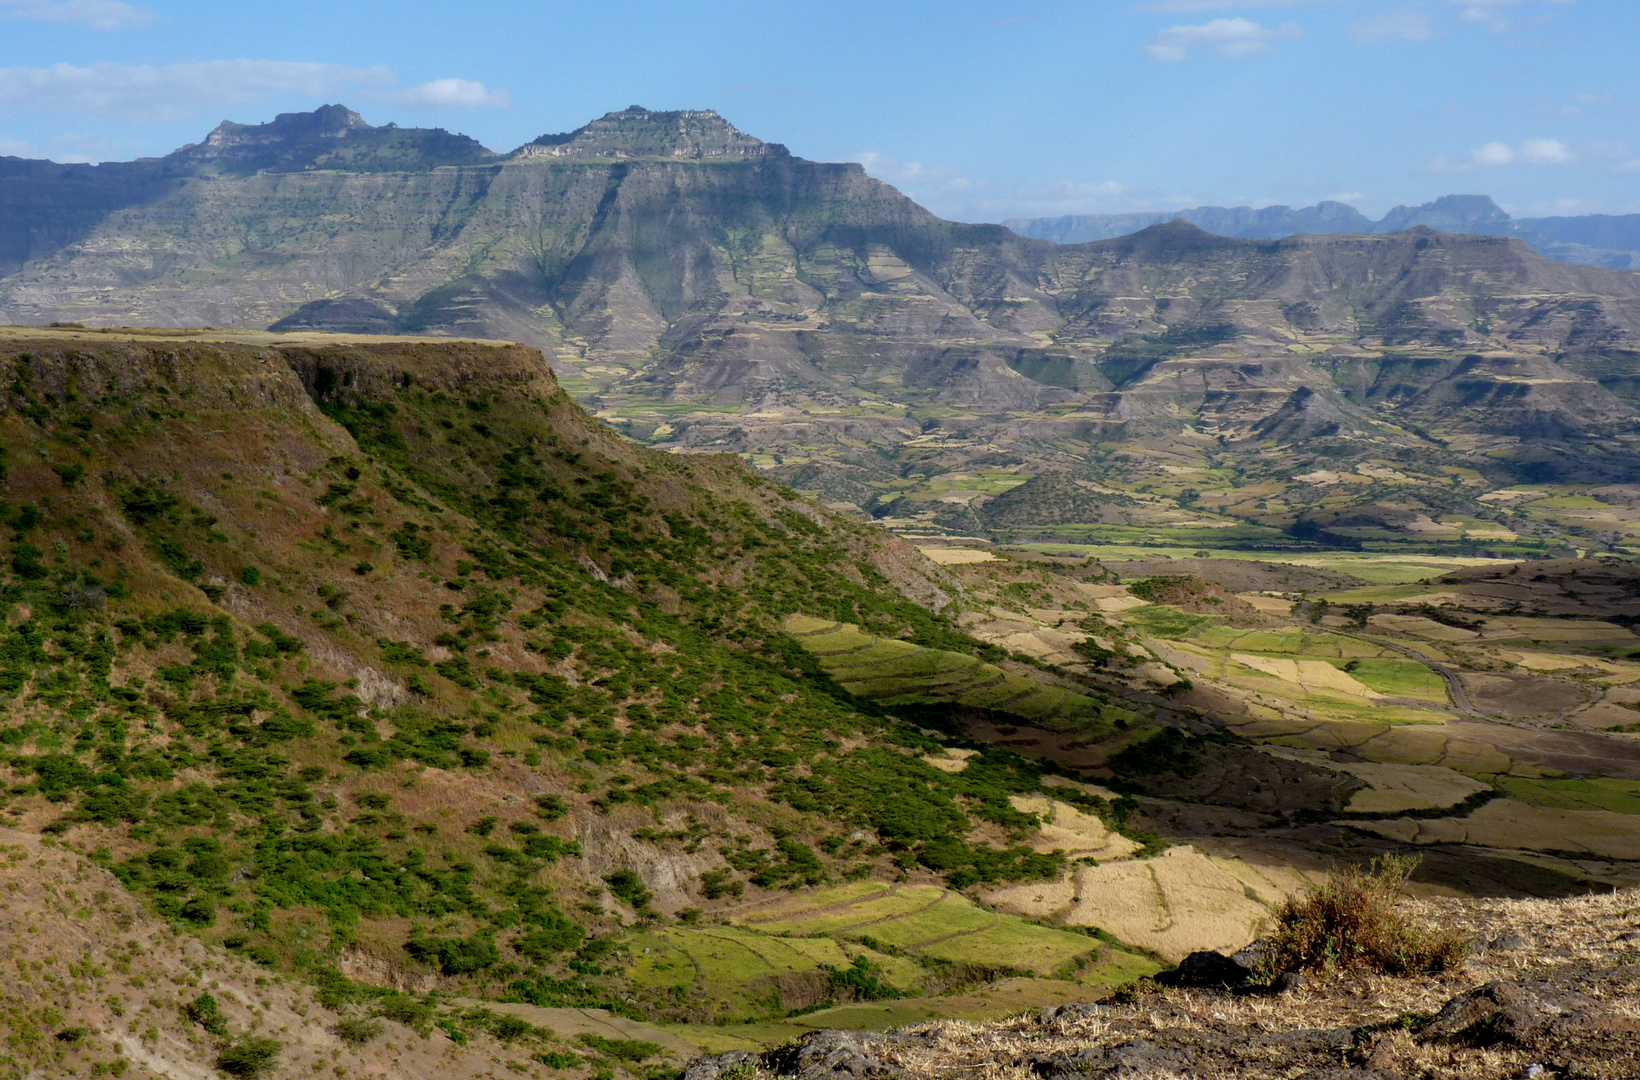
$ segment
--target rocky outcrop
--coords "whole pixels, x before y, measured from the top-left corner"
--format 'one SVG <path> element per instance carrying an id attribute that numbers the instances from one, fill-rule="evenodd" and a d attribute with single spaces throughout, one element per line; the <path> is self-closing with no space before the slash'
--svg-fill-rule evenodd
<path id="1" fill-rule="evenodd" d="M 1639 986 L 1629 964 L 1610 969 L 1579 968 L 1534 983 L 1496 980 L 1455 995 L 1432 1016 L 1409 1013 L 1383 1023 L 1306 1024 L 1308 1014 L 1321 1020 L 1330 1010 L 1317 994 L 1350 992 L 1346 983 L 1323 988 L 1307 982 L 1300 995 L 1257 1013 L 1232 1011 L 1225 998 L 1233 961 L 1221 956 L 1216 963 L 1196 960 L 1181 985 L 1203 988 L 1174 997 L 1076 1004 L 1044 1010 L 1034 1017 L 988 1027 L 933 1022 L 884 1035 L 826 1030 L 758 1056 L 742 1050 L 695 1060 L 683 1074 L 684 1080 L 750 1080 L 754 1076 L 818 1080 L 862 1080 L 871 1076 L 929 1080 L 963 1070 L 1024 1071 L 1043 1080 L 1234 1076 L 1242 1080 L 1404 1080 L 1411 1077 L 1454 1078 L 1484 1075 L 1612 1080 L 1640 1075 L 1640 1024 L 1629 1016 Z"/>

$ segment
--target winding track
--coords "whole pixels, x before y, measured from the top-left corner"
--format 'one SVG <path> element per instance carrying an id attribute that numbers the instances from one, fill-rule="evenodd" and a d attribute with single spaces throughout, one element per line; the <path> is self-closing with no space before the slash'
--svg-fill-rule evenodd
<path id="1" fill-rule="evenodd" d="M 1378 646 L 1414 660 L 1430 668 L 1442 677 L 1446 684 L 1449 697 L 1455 710 L 1465 717 L 1476 719 L 1490 719 L 1475 709 L 1470 700 L 1458 672 L 1412 649 L 1390 641 L 1364 634 L 1335 629 L 1331 632 Z"/>

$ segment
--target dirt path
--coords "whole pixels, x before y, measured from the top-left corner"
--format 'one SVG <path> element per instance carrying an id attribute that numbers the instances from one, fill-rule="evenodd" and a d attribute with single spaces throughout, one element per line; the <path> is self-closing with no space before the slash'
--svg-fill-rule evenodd
<path id="1" fill-rule="evenodd" d="M 862 902 L 879 900 L 896 895 L 901 891 L 901 884 L 895 883 L 884 891 L 859 898 L 841 901 L 819 907 L 805 908 L 752 918 L 740 918 L 740 924 L 748 926 L 787 919 L 820 915 L 856 906 Z M 771 905 L 786 902 L 785 897 L 774 897 Z"/>
<path id="2" fill-rule="evenodd" d="M 993 929 L 1001 924 L 1001 916 L 993 915 L 992 920 L 986 925 L 967 930 L 958 931 L 911 943 L 904 947 L 912 949 L 921 949 L 955 939 L 980 933 Z"/>

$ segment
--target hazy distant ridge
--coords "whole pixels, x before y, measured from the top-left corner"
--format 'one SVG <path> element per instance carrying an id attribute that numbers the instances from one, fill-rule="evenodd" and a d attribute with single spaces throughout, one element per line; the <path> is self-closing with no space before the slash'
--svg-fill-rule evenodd
<path id="1" fill-rule="evenodd" d="M 1200 207 L 1178 211 L 1008 219 L 1003 223 L 1019 235 L 1067 244 L 1114 238 L 1171 220 L 1184 219 L 1210 232 L 1235 238 L 1276 239 L 1299 234 L 1384 234 L 1424 225 L 1443 232 L 1517 237 L 1538 253 L 1566 262 L 1618 269 L 1640 269 L 1640 214 L 1513 219 L 1486 195 L 1448 195 L 1417 207 L 1397 206 L 1376 222 L 1342 202 L 1324 201 L 1310 207 Z"/>

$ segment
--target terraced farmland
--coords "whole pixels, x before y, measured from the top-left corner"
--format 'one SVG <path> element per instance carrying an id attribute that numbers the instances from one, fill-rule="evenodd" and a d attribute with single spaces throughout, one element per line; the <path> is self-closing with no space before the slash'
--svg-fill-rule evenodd
<path id="1" fill-rule="evenodd" d="M 824 987 L 826 970 L 843 970 L 863 956 L 883 982 L 902 992 L 912 991 L 921 984 L 924 972 L 913 960 L 887 955 L 868 948 L 824 937 L 783 937 L 730 926 L 704 928 L 668 927 L 634 937 L 630 978 L 636 985 L 668 991 L 680 999 L 696 996 L 719 1003 L 718 1020 L 745 1020 L 768 1015 L 772 998 L 781 999 L 806 989 L 790 977 L 814 973 L 821 976 L 813 981 L 814 988 Z M 781 1010 L 793 1003 L 780 999 Z"/>
<path id="2" fill-rule="evenodd" d="M 1008 713 L 1051 726 L 1096 727 L 1115 719 L 1121 711 L 1108 709 L 1090 697 L 1033 680 L 965 654 L 917 646 L 905 641 L 875 637 L 850 624 L 798 615 L 786 619 L 784 629 L 817 657 L 824 671 L 853 694 L 891 703 L 946 702 Z"/>
<path id="3" fill-rule="evenodd" d="M 1015 915 L 985 910 L 961 894 L 933 885 L 891 885 L 869 882 L 836 888 L 814 890 L 736 915 L 737 925 L 775 935 L 816 935 L 877 946 L 895 953 L 954 963 L 1013 969 L 1041 976 L 1053 975 L 1079 959 L 1101 952 L 1101 942 L 1079 933 L 1033 924 Z"/>
<path id="4" fill-rule="evenodd" d="M 909 999 L 906 1007 L 945 1014 L 941 999 L 917 995 L 941 990 L 939 982 L 953 971 L 985 969 L 989 977 L 1011 974 L 1030 980 L 1071 979 L 1079 984 L 1112 985 L 1156 969 L 1149 960 L 1083 933 L 1036 925 L 1014 914 L 987 911 L 962 894 L 937 886 L 866 881 L 778 896 L 735 911 L 730 924 L 659 927 L 633 936 L 629 974 L 632 984 L 679 1001 L 713 1001 L 712 1023 L 766 1022 L 770 1014 L 799 1011 L 829 996 L 834 978 L 862 961 L 893 998 Z M 961 1009 L 983 1008 L 969 1001 Z"/>
<path id="5" fill-rule="evenodd" d="M 1101 927 L 1123 940 L 1176 961 L 1196 949 L 1236 949 L 1252 940 L 1269 921 L 1274 905 L 1313 882 L 1315 877 L 1281 865 L 1252 864 L 1241 859 L 1209 856 L 1188 845 L 1171 848 L 1156 858 L 1080 867 L 1062 882 L 1011 886 L 992 891 L 987 899 L 1005 909 L 1040 918 L 1056 918 L 1068 925 Z"/>

